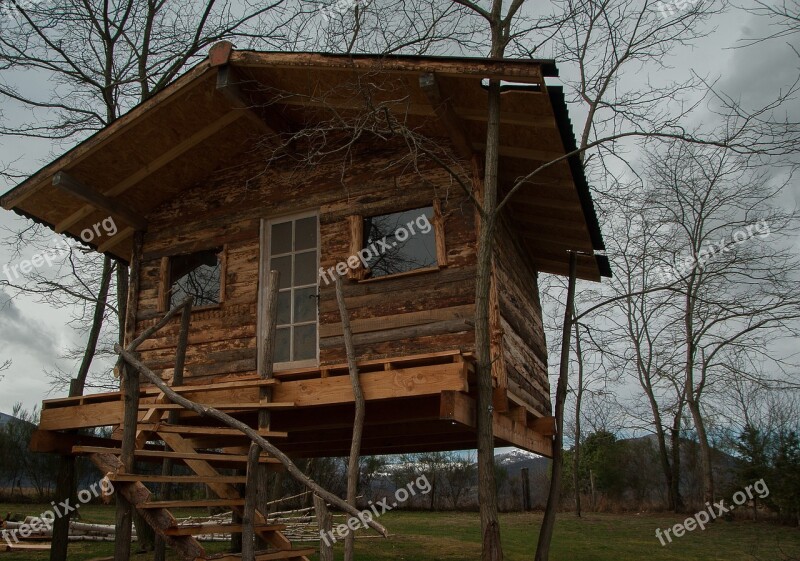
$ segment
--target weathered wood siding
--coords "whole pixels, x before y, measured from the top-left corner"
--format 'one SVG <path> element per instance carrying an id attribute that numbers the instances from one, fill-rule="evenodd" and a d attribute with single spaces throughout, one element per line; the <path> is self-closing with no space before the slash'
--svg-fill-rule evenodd
<path id="1" fill-rule="evenodd" d="M 547 353 L 538 288 L 537 273 L 530 263 L 516 237 L 509 229 L 507 223 L 503 221 L 498 229 L 495 247 L 495 270 L 501 327 L 503 334 L 502 352 L 509 390 L 524 400 L 544 415 L 550 415 L 550 390 L 547 368 Z"/>
<path id="2" fill-rule="evenodd" d="M 445 171 L 434 164 L 391 166 L 394 154 L 373 152 L 359 156 L 358 163 L 343 174 L 341 165 L 323 165 L 300 171 L 265 166 L 263 158 L 251 153 L 252 160 L 218 172 L 148 216 L 150 227 L 145 239 L 138 327 L 139 332 L 158 319 L 160 259 L 165 256 L 225 245 L 225 299 L 218 307 L 193 312 L 186 366 L 186 377 L 256 371 L 256 329 L 260 219 L 318 210 L 320 222 L 320 264 L 327 269 L 349 256 L 350 238 L 347 216 L 354 213 L 366 216 L 428 206 L 436 196 L 441 200 L 444 217 L 448 267 L 430 273 L 365 282 L 345 281 L 345 292 L 360 359 L 392 357 L 454 349 L 474 350 L 474 331 L 471 322 L 474 311 L 475 232 L 473 208 Z M 320 303 L 320 364 L 324 365 L 345 362 L 334 286 L 322 283 Z M 177 320 L 139 348 L 145 362 L 165 377 L 171 375 L 178 329 Z"/>

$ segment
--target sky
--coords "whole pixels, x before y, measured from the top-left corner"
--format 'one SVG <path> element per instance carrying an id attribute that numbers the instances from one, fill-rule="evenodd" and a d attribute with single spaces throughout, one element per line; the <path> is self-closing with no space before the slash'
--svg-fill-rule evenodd
<path id="1" fill-rule="evenodd" d="M 658 79 L 687 77 L 691 71 L 718 80 L 718 87 L 747 104 L 758 105 L 795 80 L 799 74 L 800 60 L 784 39 L 771 41 L 744 48 L 740 39 L 765 35 L 765 20 L 733 10 L 713 20 L 710 35 L 692 48 L 681 47 L 670 54 L 670 69 L 659 71 Z M 19 401 L 28 409 L 53 396 L 46 371 L 58 367 L 73 373 L 78 369 L 73 361 L 62 358 L 67 348 L 81 344 L 85 336 L 68 326 L 71 311 L 45 306 L 28 297 L 20 297 L 13 300 L 0 287 L 0 365 L 8 358 L 14 359 L 11 368 L 0 375 L 0 411 L 10 413 L 14 404 Z M 68 145 L 40 140 L 0 139 L 0 163 L 13 163 L 16 168 L 31 173 L 68 149 Z M 27 118 L 31 115 L 16 104 L 3 101 L 2 109 L 3 117 L 11 121 Z M 17 229 L 28 222 L 11 212 L 0 209 L 0 228 Z M 800 206 L 800 185 L 795 181 L 782 203 L 790 207 Z M 34 89 L 50 87 L 42 75 L 23 76 L 26 88 Z M 7 247 L 0 245 L 0 276 L 4 265 L 18 262 L 20 258 L 12 256 Z M 18 80 L 19 76 L 2 71 L 0 80 Z M 654 78 L 643 72 L 629 79 L 643 81 Z M 572 116 L 573 123 L 581 122 L 581 116 L 576 110 Z M 0 183 L 0 194 L 14 186 Z M 796 103 L 792 107 L 795 116 L 800 115 L 800 109 Z M 568 75 L 572 69 L 561 65 L 561 72 Z"/>

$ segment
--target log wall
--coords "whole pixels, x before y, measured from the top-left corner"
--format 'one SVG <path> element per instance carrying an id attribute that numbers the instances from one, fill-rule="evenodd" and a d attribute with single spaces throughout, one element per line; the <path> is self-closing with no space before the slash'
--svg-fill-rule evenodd
<path id="1" fill-rule="evenodd" d="M 543 415 L 551 415 L 550 390 L 547 367 L 547 351 L 542 320 L 542 311 L 539 297 L 537 273 L 532 266 L 516 236 L 511 232 L 506 221 L 501 221 L 497 232 L 494 257 L 496 281 L 502 333 L 502 347 L 503 359 L 509 390 L 522 399 Z"/>

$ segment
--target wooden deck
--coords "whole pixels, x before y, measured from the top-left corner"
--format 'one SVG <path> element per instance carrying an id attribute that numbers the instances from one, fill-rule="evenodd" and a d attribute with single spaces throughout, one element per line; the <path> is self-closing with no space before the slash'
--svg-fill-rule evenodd
<path id="1" fill-rule="evenodd" d="M 360 362 L 359 366 L 367 410 L 363 449 L 365 454 L 382 454 L 432 450 L 474 448 L 476 426 L 472 356 L 455 351 Z M 174 389 L 191 400 L 223 410 L 256 427 L 258 410 L 269 408 L 272 414 L 272 427 L 262 435 L 277 440 L 285 453 L 300 457 L 346 455 L 350 445 L 353 409 L 352 392 L 346 364 L 275 372 L 275 380 L 260 380 L 255 373 L 188 379 L 185 384 Z M 181 411 L 179 425 L 163 422 L 167 412 L 180 407 L 163 400 L 157 388 L 143 385 L 140 395 L 139 432 L 178 434 L 198 448 L 244 445 L 248 439 L 233 429 L 214 425 L 192 412 Z M 49 400 L 43 403 L 39 430 L 46 432 L 119 425 L 122 421 L 122 396 L 118 391 L 80 397 Z M 498 395 L 495 400 L 495 432 L 498 446 L 514 446 L 544 455 L 551 455 L 551 442 L 548 418 L 541 418 L 512 395 Z M 33 446 L 42 451 L 53 451 L 54 439 L 40 434 Z M 273 391 L 271 403 L 259 402 L 259 389 L 268 383 Z M 99 445 L 75 440 L 76 445 Z M 138 456 L 147 456 L 149 452 L 142 450 Z"/>

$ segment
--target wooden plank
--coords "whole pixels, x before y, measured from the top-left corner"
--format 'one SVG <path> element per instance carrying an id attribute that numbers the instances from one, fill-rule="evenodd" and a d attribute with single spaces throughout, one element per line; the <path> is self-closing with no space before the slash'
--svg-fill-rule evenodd
<path id="1" fill-rule="evenodd" d="M 351 325 L 354 334 L 365 333 L 432 323 L 457 319 L 474 319 L 474 304 L 465 305 L 434 309 L 395 315 L 388 317 L 378 317 L 352 320 Z M 320 325 L 319 332 L 321 338 L 336 336 L 341 336 L 342 332 L 341 324 L 334 323 Z"/>
<path id="2" fill-rule="evenodd" d="M 274 379 L 266 379 L 264 380 L 256 379 L 254 380 L 245 380 L 230 382 L 223 382 L 200 385 L 189 385 L 177 386 L 170 388 L 177 393 L 193 392 L 194 393 L 225 389 L 242 388 L 247 388 L 257 386 L 272 386 L 280 384 L 280 380 Z M 143 395 L 157 395 L 161 393 L 156 387 L 147 387 L 142 390 Z"/>
<path id="3" fill-rule="evenodd" d="M 232 428 L 226 427 L 212 427 L 185 425 L 154 424 L 152 425 L 143 425 L 147 430 L 162 433 L 189 434 L 228 436 L 243 436 L 242 432 Z M 282 431 L 264 430 L 259 430 L 259 434 L 267 438 L 284 438 L 288 436 L 288 433 Z"/>
<path id="4" fill-rule="evenodd" d="M 204 499 L 202 500 L 180 500 L 158 501 L 153 501 L 140 505 L 139 508 L 146 509 L 153 509 L 162 508 L 166 509 L 187 508 L 216 508 L 238 506 L 244 505 L 244 499 Z"/>
<path id="5" fill-rule="evenodd" d="M 52 180 L 53 185 L 98 209 L 121 218 L 137 230 L 143 231 L 147 230 L 147 221 L 140 215 L 121 202 L 110 198 L 104 195 L 79 181 L 64 171 L 59 171 L 54 176 Z"/>
<path id="6" fill-rule="evenodd" d="M 166 530 L 164 534 L 172 536 L 184 536 L 208 534 L 229 533 L 242 533 L 243 524 L 230 524 L 220 523 L 218 524 L 200 524 L 182 525 L 172 528 Z M 270 532 L 281 531 L 286 528 L 286 524 L 255 524 L 254 529 L 261 532 Z"/>
<path id="7" fill-rule="evenodd" d="M 117 474 L 110 477 L 113 482 L 120 482 L 163 483 L 188 484 L 201 483 L 209 485 L 216 484 L 232 484 L 245 483 L 247 477 L 241 476 L 229 476 L 225 475 L 205 476 L 192 475 L 188 476 L 172 476 L 154 475 L 132 474 Z"/>
<path id="8" fill-rule="evenodd" d="M 174 160 L 245 115 L 243 111 L 231 111 L 175 145 L 155 159 L 104 192 L 105 196 L 116 196 L 126 191 Z M 86 205 L 57 224 L 55 228 L 56 232 L 61 233 L 65 231 L 93 212 L 95 207 Z"/>
<path id="9" fill-rule="evenodd" d="M 295 404 L 291 402 L 243 402 L 235 403 L 229 403 L 213 404 L 214 407 L 221 410 L 226 409 L 289 409 L 295 407 Z M 141 403 L 138 409 L 147 410 L 186 410 L 183 406 L 171 403 Z"/>
<path id="10" fill-rule="evenodd" d="M 172 452 L 160 450 L 143 449 L 135 451 L 134 455 L 138 457 L 170 458 L 175 459 L 191 459 L 220 462 L 242 463 L 247 461 L 247 456 L 238 454 L 210 453 L 188 453 Z M 75 446 L 72 450 L 73 454 L 107 453 L 118 455 L 122 450 L 115 448 L 84 446 Z M 263 463 L 280 463 L 277 459 L 269 457 L 263 457 L 259 460 Z"/>
<path id="11" fill-rule="evenodd" d="M 474 329 L 474 318 L 458 318 L 397 328 L 387 329 L 354 335 L 353 342 L 357 346 L 428 336 L 471 331 Z M 343 337 L 336 336 L 320 339 L 320 349 L 339 348 L 343 346 Z"/>
<path id="12" fill-rule="evenodd" d="M 50 543 L 13 543 L 9 541 L 0 541 L 0 551 L 8 552 L 21 551 L 48 551 L 52 548 Z"/>

